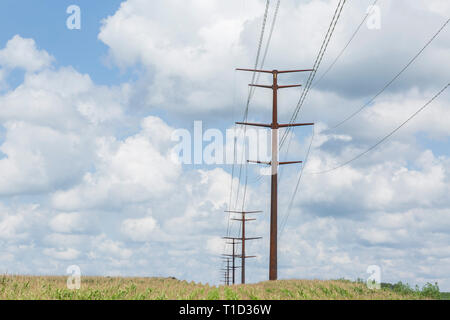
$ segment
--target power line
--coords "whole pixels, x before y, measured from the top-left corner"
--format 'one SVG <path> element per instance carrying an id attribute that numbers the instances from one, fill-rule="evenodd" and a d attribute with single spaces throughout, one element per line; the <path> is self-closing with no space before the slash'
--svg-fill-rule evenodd
<path id="1" fill-rule="evenodd" d="M 318 172 L 306 172 L 309 174 L 321 174 L 328 173 L 343 167 L 356 160 L 360 158 L 374 149 L 389 138 L 395 133 L 399 130 L 430 104 L 447 89 L 450 84 L 450 83 L 449 83 L 434 96 L 424 105 L 413 114 L 405 121 L 391 132 L 365 151 L 353 158 L 336 167 L 326 170 Z"/>
<path id="2" fill-rule="evenodd" d="M 401 71 L 396 74 L 393 79 L 388 82 L 380 91 L 365 104 L 359 109 L 343 120 L 338 123 L 329 130 L 333 130 L 337 128 L 351 119 L 365 108 L 370 104 L 379 96 L 410 66 L 439 34 L 447 25 L 449 23 L 450 19 L 448 19 L 441 27 L 426 44 L 422 48 L 406 65 L 406 66 L 401 69 Z"/>
<path id="3" fill-rule="evenodd" d="M 417 58 L 428 46 L 438 35 L 446 26 L 450 20 L 449 18 L 443 25 L 425 45 L 407 64 L 403 69 L 374 96 L 371 100 L 358 110 L 354 113 L 329 130 L 332 130 L 338 127 L 355 116 L 356 114 L 360 112 L 378 97 L 382 93 L 403 73 Z M 320 172 L 312 173 L 310 174 L 321 174 L 329 172 L 345 166 L 351 162 L 356 160 L 361 157 L 375 148 L 385 140 L 383 140 L 356 157 L 337 167 L 332 169 Z M 350 42 L 354 37 L 363 23 L 367 17 L 367 14 L 362 23 L 358 27 L 350 40 L 344 48 L 340 55 L 341 55 Z M 291 134 L 289 141 L 286 153 L 288 153 L 292 137 Z M 329 70 L 327 70 L 324 74 L 315 84 L 320 81 Z M 335 61 L 332 65 L 338 60 L 336 58 Z M 395 133 L 396 132 L 392 132 L 391 135 Z M 377 1 L 375 1 L 374 4 L 375 5 Z M 447 89 L 445 87 L 443 90 Z M 386 139 L 390 137 L 385 137 Z"/>
<path id="4" fill-rule="evenodd" d="M 270 1 L 271 0 L 267 0 L 261 29 L 256 57 L 255 62 L 255 69 L 258 65 L 264 36 L 267 19 Z M 234 176 L 236 157 L 236 139 L 234 139 L 233 158 L 232 170 L 230 191 L 229 204 L 229 210 L 231 210 L 232 197 L 233 191 Z M 249 107 L 253 92 L 249 91 L 246 106 L 244 113 L 244 121 L 247 121 L 248 116 Z M 239 196 L 240 181 L 241 177 L 242 165 L 242 160 L 239 171 L 239 176 L 237 189 L 236 196 L 236 204 Z M 229 236 L 230 234 L 230 219 L 231 217 L 229 213 L 228 218 L 227 227 L 227 231 L 226 235 Z M 270 41 L 271 35 L 264 54 L 264 61 L 268 51 L 267 46 L 268 48 Z M 252 84 L 255 77 L 255 73 L 254 72 L 252 79 Z M 270 31 L 273 32 L 273 25 Z M 274 23 L 276 19 L 276 15 L 274 21 Z M 245 138 L 245 132 L 244 134 L 244 140 Z M 226 246 L 224 245 L 224 251 Z M 234 127 L 236 130 L 236 125 Z M 277 10 L 278 12 L 278 5 Z M 245 154 L 245 148 L 244 151 Z"/>
<path id="5" fill-rule="evenodd" d="M 259 60 L 266 26 L 269 8 L 270 0 L 267 0 L 263 20 L 258 46 L 255 64 L 255 69 L 257 69 L 259 64 Z M 239 196 L 240 183 L 242 171 L 243 163 L 244 159 L 243 158 L 245 154 L 245 146 L 242 154 L 239 171 L 239 180 L 238 178 L 239 183 L 237 187 L 236 206 L 237 208 L 237 204 Z M 253 94 L 252 88 L 251 87 L 247 99 L 246 106 L 244 114 L 243 122 L 247 121 L 248 117 L 248 113 L 250 104 Z M 253 72 L 252 77 L 251 84 L 255 83 L 256 72 Z M 244 139 L 245 139 L 246 127 L 244 127 L 243 133 Z"/>
<path id="6" fill-rule="evenodd" d="M 299 176 L 294 192 L 290 200 L 285 218 L 283 220 L 280 233 L 280 237 L 282 236 L 284 229 L 290 214 L 293 204 L 293 202 L 298 191 L 303 174 L 304 171 L 308 160 L 311 148 L 314 138 L 314 132 L 315 134 L 314 127 L 312 129 L 312 134 L 306 156 L 301 170 Z"/>
<path id="7" fill-rule="evenodd" d="M 315 76 L 318 69 L 319 68 L 330 41 L 340 17 L 342 10 L 347 0 L 340 0 L 337 6 L 327 32 L 323 41 L 321 47 L 317 56 L 313 67 L 314 71 L 310 74 L 308 78 L 307 83 L 302 93 L 298 103 L 295 109 L 291 118 L 290 123 L 293 123 L 296 119 L 310 89 Z M 290 131 L 289 127 L 283 134 L 280 144 L 281 148 L 284 144 L 285 140 Z"/>
<path id="8" fill-rule="evenodd" d="M 264 67 L 276 23 L 280 5 L 281 1 L 282 0 L 278 0 L 276 6 L 274 14 L 272 20 L 269 34 L 260 66 L 260 69 Z M 256 61 L 255 66 L 255 70 L 258 66 L 260 53 L 264 36 L 265 28 L 267 21 L 269 6 L 269 0 L 266 3 L 266 9 L 263 20 L 262 29 L 259 42 Z M 248 178 L 248 165 L 246 162 L 245 167 L 245 174 L 244 193 L 242 199 L 242 210 L 244 210 L 247 190 Z M 255 87 L 250 87 L 247 103 L 244 115 L 244 121 L 248 120 L 248 113 L 249 105 L 253 96 Z M 237 209 L 237 205 L 239 198 L 239 193 L 242 170 L 242 165 L 243 157 L 245 154 L 245 146 L 242 155 L 240 167 L 239 172 L 239 182 L 236 197 L 236 201 L 235 206 Z M 255 80 L 255 73 L 253 73 L 252 84 L 259 82 L 259 72 Z M 244 131 L 243 135 L 245 140 L 246 127 L 244 127 Z M 240 227 L 239 230 L 240 233 Z"/>
<path id="9" fill-rule="evenodd" d="M 275 26 L 277 19 L 278 14 L 281 1 L 282 0 L 278 0 L 276 6 L 273 18 L 272 19 L 271 26 L 265 50 L 262 61 L 259 69 L 263 69 L 265 65 L 265 61 L 267 56 L 271 41 Z M 258 175 L 254 182 L 256 182 L 262 179 L 264 175 L 259 174 Z M 259 83 L 260 73 L 258 73 L 255 83 Z M 250 90 L 256 89 L 256 87 L 250 87 Z"/>
<path id="10" fill-rule="evenodd" d="M 267 56 L 271 41 L 274 30 L 275 25 L 277 20 L 278 13 L 281 1 L 282 0 L 278 0 L 275 10 L 271 25 L 271 26 L 268 38 L 263 57 L 260 67 L 260 69 L 263 69 L 265 65 L 265 61 Z M 257 75 L 256 83 L 258 83 L 259 82 L 260 74 L 259 72 Z M 255 90 L 256 88 L 254 87 L 250 87 Z"/>
<path id="11" fill-rule="evenodd" d="M 345 1 L 340 1 L 336 8 L 332 19 L 317 56 L 313 67 L 314 71 L 310 75 L 307 81 L 307 83 L 302 93 L 296 108 L 294 111 L 290 121 L 290 123 L 294 122 L 297 117 L 309 91 L 315 77 L 316 73 L 320 66 L 322 60 L 335 29 L 336 25 L 339 20 L 341 13 L 345 4 Z M 280 149 L 282 148 L 290 132 L 291 128 L 287 128 L 282 137 L 280 144 Z M 287 158 L 292 139 L 292 135 L 290 135 L 288 144 L 285 153 Z M 279 176 L 281 176 L 283 171 L 281 171 Z"/>
<path id="12" fill-rule="evenodd" d="M 357 34 L 366 20 L 370 13 L 370 11 L 369 10 L 363 18 L 360 24 L 359 24 L 354 32 L 346 44 L 334 60 L 327 69 L 322 75 L 314 84 L 312 87 L 313 88 L 323 79 L 334 66 L 340 58 L 350 44 Z M 372 7 L 376 5 L 378 1 L 379 0 L 375 0 L 372 4 Z"/>

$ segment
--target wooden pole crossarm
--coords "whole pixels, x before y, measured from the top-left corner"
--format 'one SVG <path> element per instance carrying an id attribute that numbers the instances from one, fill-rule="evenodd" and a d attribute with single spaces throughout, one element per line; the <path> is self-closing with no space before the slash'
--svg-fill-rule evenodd
<path id="1" fill-rule="evenodd" d="M 277 74 L 287 73 L 306 72 L 314 71 L 314 69 L 310 69 L 294 70 L 284 70 L 280 71 L 276 70 L 264 70 L 252 69 L 248 69 L 236 68 L 237 71 L 247 71 L 251 72 L 268 73 L 272 73 L 270 74 L 279 73 Z"/>
<path id="2" fill-rule="evenodd" d="M 239 211 L 227 210 L 224 212 L 231 213 L 239 213 L 250 214 L 261 213 L 264 211 Z"/>
<path id="3" fill-rule="evenodd" d="M 237 219 L 233 218 L 230 220 L 237 221 L 242 221 L 240 222 L 245 221 L 243 222 L 249 221 L 253 221 L 257 220 L 253 218 L 249 219 Z"/>
<path id="4" fill-rule="evenodd" d="M 246 237 L 245 236 L 244 241 L 250 240 L 253 240 L 262 239 L 262 237 Z M 236 238 L 232 237 L 224 237 L 224 239 L 232 239 L 241 240 L 242 242 L 243 238 L 237 237 Z"/>
<path id="5" fill-rule="evenodd" d="M 314 123 L 293 123 L 291 124 L 278 124 L 279 129 L 280 128 L 291 127 L 303 126 L 307 126 L 314 125 Z"/>
<path id="6" fill-rule="evenodd" d="M 288 85 L 276 86 L 276 89 L 292 88 L 295 87 L 300 87 L 303 85 L 297 84 L 295 85 Z M 269 85 L 250 84 L 249 84 L 250 87 L 258 87 L 270 89 L 274 89 L 274 87 Z"/>
<path id="7" fill-rule="evenodd" d="M 259 87 L 264 88 L 273 89 L 273 87 L 268 85 L 263 85 L 253 84 L 249 84 L 250 87 Z"/>
<path id="8" fill-rule="evenodd" d="M 285 162 L 279 162 L 280 165 L 295 164 L 303 163 L 303 161 L 289 161 Z"/>
<path id="9" fill-rule="evenodd" d="M 254 258 L 258 256 L 244 256 L 244 259 L 249 258 Z M 235 255 L 236 258 L 238 258 L 242 259 L 242 255 Z M 240 266 L 238 267 L 234 267 L 236 268 L 240 268 Z"/>
<path id="10" fill-rule="evenodd" d="M 302 69 L 300 70 L 286 70 L 278 71 L 276 72 L 280 74 L 285 73 L 290 73 L 303 72 L 307 72 L 314 71 L 314 69 Z"/>
<path id="11" fill-rule="evenodd" d="M 250 69 L 248 69 L 236 68 L 237 71 L 247 71 L 252 72 L 267 73 L 271 73 L 272 75 L 273 71 L 272 69 L 272 71 L 266 70 Z"/>
<path id="12" fill-rule="evenodd" d="M 271 164 L 270 160 L 269 162 L 265 161 L 259 161 L 251 160 L 247 160 L 248 163 L 262 164 L 271 165 Z"/>
<path id="13" fill-rule="evenodd" d="M 270 124 L 266 124 L 254 123 L 240 122 L 236 122 L 236 124 L 241 125 L 256 126 L 261 127 L 265 127 L 270 128 L 273 126 Z"/>
<path id="14" fill-rule="evenodd" d="M 297 87 L 301 87 L 303 85 L 297 84 L 299 85 L 289 85 L 277 86 L 278 89 L 289 88 Z"/>

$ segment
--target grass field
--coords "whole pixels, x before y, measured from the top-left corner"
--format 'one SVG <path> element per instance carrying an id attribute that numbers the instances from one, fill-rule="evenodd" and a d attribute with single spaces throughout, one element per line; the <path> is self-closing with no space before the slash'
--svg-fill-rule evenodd
<path id="1" fill-rule="evenodd" d="M 147 299 L 154 300 L 176 300 L 180 299 L 195 300 L 252 300 L 267 299 L 271 300 L 314 299 L 441 299 L 437 286 L 429 285 L 421 289 L 412 289 L 408 286 L 400 283 L 395 285 L 383 285 L 381 290 L 370 290 L 364 283 L 345 280 L 332 280 L 328 281 L 312 280 L 283 280 L 272 282 L 263 282 L 255 284 L 228 286 L 212 286 L 177 280 L 172 278 L 120 278 L 98 277 L 83 277 L 80 290 L 68 290 L 66 284 L 66 277 L 49 277 L 15 276 L 5 275 L 0 277 L 0 299 L 40 299 L 63 300 L 67 299 L 102 300 L 128 299 L 139 300 Z"/>
<path id="2" fill-rule="evenodd" d="M 142 300 L 146 299 L 155 300 L 176 300 L 180 299 L 195 300 L 257 300 L 261 299 L 278 300 L 331 299 L 448 299 L 448 294 L 440 294 L 437 287 L 431 285 L 425 286 L 422 290 L 414 289 L 400 283 L 395 285 L 383 285 L 382 290 L 371 290 L 363 283 L 344 280 L 332 280 L 328 281 L 314 280 L 283 280 L 253 284 L 229 286 L 212 286 L 177 280 L 170 278 L 121 278 L 83 277 L 80 290 L 69 290 L 66 285 L 67 277 L 51 277 L 11 276 L 0 276 L 0 299 L 65 300 L 124 300 Z"/>

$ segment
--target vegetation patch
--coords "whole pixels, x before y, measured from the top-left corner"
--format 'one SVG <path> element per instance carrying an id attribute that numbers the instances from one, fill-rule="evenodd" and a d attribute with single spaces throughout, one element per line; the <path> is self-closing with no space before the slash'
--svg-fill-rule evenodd
<path id="1" fill-rule="evenodd" d="M 450 293 L 441 293 L 437 284 L 427 284 L 421 288 L 410 286 L 401 282 L 394 284 L 382 283 L 380 290 L 371 290 L 362 281 L 336 280 L 325 281 L 319 280 L 287 280 L 269 281 L 253 284 L 226 286 L 212 286 L 192 282 L 182 281 L 172 278 L 127 278 L 95 277 L 82 277 L 80 290 L 68 290 L 66 277 L 43 277 L 0 275 L 0 300 L 15 300 L 19 299 L 36 300 L 181 300 L 195 299 L 204 300 L 257 300 L 261 299 L 274 300 L 340 299 L 376 299 L 380 300 L 389 299 L 450 299 Z"/>

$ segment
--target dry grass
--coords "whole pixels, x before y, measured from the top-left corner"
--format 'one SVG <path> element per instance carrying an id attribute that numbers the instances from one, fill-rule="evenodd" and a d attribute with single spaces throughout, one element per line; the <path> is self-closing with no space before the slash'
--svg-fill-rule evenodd
<path id="1" fill-rule="evenodd" d="M 120 278 L 98 277 L 83 277 L 80 290 L 69 290 L 66 286 L 66 277 L 45 277 L 0 275 L 0 299 L 20 299 L 59 300 L 63 299 L 104 300 L 126 299 L 139 300 L 143 299 L 158 300 L 176 300 L 180 299 L 195 300 L 258 300 L 262 299 L 277 300 L 320 299 L 418 299 L 427 297 L 412 293 L 399 293 L 389 289 L 375 290 L 368 289 L 365 284 L 341 280 L 324 281 L 314 280 L 284 280 L 254 284 L 229 286 L 212 286 L 177 280 L 169 278 Z"/>

